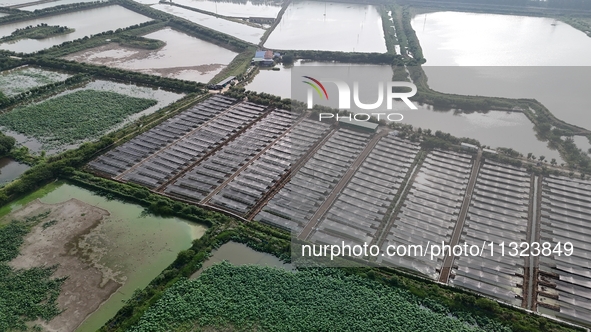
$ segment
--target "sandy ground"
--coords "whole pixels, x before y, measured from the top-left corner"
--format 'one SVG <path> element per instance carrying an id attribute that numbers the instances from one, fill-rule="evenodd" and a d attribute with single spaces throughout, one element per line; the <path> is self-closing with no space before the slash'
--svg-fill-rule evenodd
<path id="1" fill-rule="evenodd" d="M 84 320 L 87 316 L 93 312 L 121 286 L 114 278 L 115 273 L 94 262 L 92 248 L 85 244 L 84 237 L 100 224 L 101 220 L 109 215 L 108 211 L 98 208 L 75 199 L 71 199 L 65 202 L 57 204 L 46 204 L 37 200 L 6 217 L 12 219 L 20 219 L 38 215 L 49 210 L 49 216 L 37 224 L 25 238 L 19 256 L 9 263 L 15 268 L 29 268 L 37 266 L 43 266 L 60 265 L 53 276 L 58 277 L 69 276 L 62 287 L 62 291 L 58 299 L 58 307 L 65 311 L 49 322 L 36 322 L 49 331 L 74 331 Z M 43 229 L 42 225 L 47 221 L 58 220 L 55 224 Z"/>

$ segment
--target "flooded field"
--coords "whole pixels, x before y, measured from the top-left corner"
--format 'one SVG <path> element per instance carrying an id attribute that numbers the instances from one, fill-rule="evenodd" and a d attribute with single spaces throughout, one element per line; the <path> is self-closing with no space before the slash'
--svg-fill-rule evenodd
<path id="1" fill-rule="evenodd" d="M 12 96 L 27 91 L 32 88 L 66 80 L 66 79 L 72 75 L 33 67 L 20 67 L 9 71 L 0 72 L 0 92 L 7 96 Z"/>
<path id="2" fill-rule="evenodd" d="M 143 37 L 165 41 L 167 45 L 157 50 L 146 50 L 134 48 L 124 47 L 114 43 L 86 50 L 69 55 L 65 59 L 131 70 L 149 74 L 206 83 L 224 68 L 238 54 L 224 48 L 169 28 L 166 28 L 146 35 Z"/>
<path id="3" fill-rule="evenodd" d="M 588 106 L 591 102 L 587 87 L 591 84 L 591 66 L 498 66 L 461 67 L 457 66 L 425 66 L 424 69 L 428 77 L 429 86 L 435 90 L 447 93 L 514 98 L 532 98 L 537 100 L 550 110 L 557 118 L 575 125 L 591 129 L 591 118 L 588 114 Z M 569 64 L 561 61 L 556 64 Z M 586 37 L 591 43 L 591 38 Z M 450 82 L 450 77 L 455 78 Z"/>
<path id="4" fill-rule="evenodd" d="M 117 312 L 136 289 L 143 288 L 175 259 L 178 253 L 190 247 L 192 241 L 204 234 L 206 227 L 174 218 L 164 218 L 142 215 L 143 207 L 106 199 L 74 185 L 59 182 L 51 184 L 0 210 L 3 215 L 10 213 L 3 221 L 11 216 L 24 217 L 51 210 L 48 220 L 57 220 L 49 226 L 36 225 L 26 237 L 19 256 L 11 262 L 12 266 L 26 268 L 47 264 L 61 264 L 53 276 L 69 276 L 62 288 L 62 292 L 58 298 L 59 307 L 66 310 L 44 326 L 50 331 L 95 331 Z"/>
<path id="5" fill-rule="evenodd" d="M 265 46 L 272 49 L 287 50 L 312 50 L 358 52 L 374 52 L 383 53 L 387 51 L 384 36 L 381 17 L 375 6 L 347 3 L 339 3 L 308 1 L 295 1 L 289 5 L 280 22 L 268 38 Z"/>
<path id="6" fill-rule="evenodd" d="M 164 90 L 134 85 L 101 80 L 95 80 L 82 87 L 63 92 L 52 97 L 53 98 L 77 91 L 84 90 L 88 90 L 109 91 L 133 97 L 157 100 L 157 104 L 128 117 L 125 121 L 116 127 L 109 129 L 112 131 L 117 129 L 132 121 L 136 120 L 141 116 L 150 114 L 173 103 L 184 96 L 184 95 Z M 5 134 L 12 136 L 17 140 L 17 144 L 23 145 L 29 148 L 32 152 L 39 153 L 44 149 L 43 144 L 34 138 L 28 137 L 18 133 L 0 127 Z M 79 144 L 58 147 L 45 150 L 49 154 L 53 154 L 79 146 Z"/>
<path id="7" fill-rule="evenodd" d="M 436 12 L 416 15 L 411 22 L 420 42 L 424 56 L 427 60 L 426 65 L 433 66 L 577 66 L 591 65 L 591 39 L 582 32 L 565 23 L 549 18 L 473 13 L 459 12 Z"/>
<path id="8" fill-rule="evenodd" d="M 157 9 L 182 18 L 214 30 L 218 31 L 254 44 L 258 44 L 265 30 L 247 25 L 235 22 L 190 10 L 170 5 L 162 4 L 152 5 L 152 8 Z"/>
<path id="9" fill-rule="evenodd" d="M 149 18 L 129 10 L 120 6 L 115 5 L 104 7 L 96 8 L 30 20 L 0 25 L 0 36 L 5 36 L 9 35 L 18 28 L 23 28 L 30 25 L 34 26 L 43 23 L 50 25 L 65 25 L 76 30 L 74 32 L 66 34 L 38 40 L 34 39 L 25 39 L 10 43 L 0 44 L 0 49 L 3 49 L 16 52 L 30 53 L 51 47 L 69 41 L 110 30 L 114 30 L 149 21 Z"/>
<path id="10" fill-rule="evenodd" d="M 282 268 L 286 270 L 294 270 L 294 267 L 290 264 L 286 264 L 278 258 L 270 254 L 256 251 L 244 244 L 230 241 L 226 243 L 219 248 L 213 251 L 211 256 L 203 263 L 202 268 L 191 276 L 191 279 L 196 278 L 206 269 L 215 264 L 226 261 L 234 265 L 256 265 Z"/>
<path id="11" fill-rule="evenodd" d="M 52 1 L 48 2 L 24 7 L 20 7 L 19 10 L 29 11 L 33 11 L 52 7 L 76 3 L 92 2 L 99 1 L 107 1 L 105 0 L 60 0 L 56 1 Z"/>
<path id="12" fill-rule="evenodd" d="M 0 187 L 1 187 L 14 180 L 24 173 L 24 172 L 30 168 L 30 166 L 18 162 L 7 157 L 2 157 L 4 158 L 0 158 Z"/>
<path id="13" fill-rule="evenodd" d="M 277 15 L 281 9 L 281 1 L 265 1 L 265 3 L 256 3 L 248 0 L 239 2 L 208 0 L 177 0 L 173 2 L 187 6 L 207 11 L 225 16 L 234 17 L 267 17 L 265 18 L 277 17 Z"/>

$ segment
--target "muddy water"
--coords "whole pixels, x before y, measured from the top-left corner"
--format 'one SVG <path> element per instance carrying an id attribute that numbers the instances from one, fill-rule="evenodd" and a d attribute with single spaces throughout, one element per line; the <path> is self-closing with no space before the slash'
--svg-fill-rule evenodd
<path id="1" fill-rule="evenodd" d="M 110 30 L 114 30 L 149 21 L 149 18 L 139 14 L 117 5 L 91 9 L 45 17 L 20 22 L 5 24 L 0 26 L 0 36 L 5 36 L 9 35 L 18 28 L 23 28 L 30 25 L 36 26 L 41 23 L 45 23 L 49 25 L 54 25 L 67 26 L 76 30 L 71 33 L 65 34 L 39 40 L 33 39 L 25 39 L 9 43 L 0 44 L 0 49 L 11 50 L 9 51 L 28 53 L 37 51 L 69 41 Z"/>
<path id="2" fill-rule="evenodd" d="M 295 270 L 293 265 L 284 263 L 279 259 L 271 254 L 255 251 L 244 244 L 233 242 L 228 242 L 213 252 L 211 257 L 203 264 L 202 268 L 191 276 L 191 278 L 197 278 L 204 270 L 213 265 L 223 261 L 227 261 L 235 265 L 255 265 L 275 267 L 291 271 Z"/>
<path id="3" fill-rule="evenodd" d="M 65 59 L 125 69 L 155 75 L 206 83 L 224 68 L 238 54 L 229 50 L 216 45 L 168 28 L 160 30 L 144 36 L 148 38 L 164 41 L 167 45 L 157 50 L 145 50 L 133 48 L 122 47 L 115 43 L 86 50 L 69 55 Z"/>
<path id="4" fill-rule="evenodd" d="M 381 17 L 376 8 L 371 5 L 309 1 L 293 1 L 284 13 L 281 20 L 269 37 L 264 46 L 272 49 L 289 50 L 315 50 L 353 52 L 374 52 L 383 53 L 387 51 L 384 36 Z"/>
<path id="5" fill-rule="evenodd" d="M 81 241 L 83 245 L 92 246 L 97 256 L 93 258 L 97 263 L 105 266 L 114 272 L 121 272 L 114 278 L 119 282 L 124 284 L 96 311 L 79 327 L 77 331 L 95 331 L 99 328 L 119 310 L 136 289 L 142 289 L 174 260 L 179 252 L 190 247 L 192 241 L 202 236 L 206 230 L 204 226 L 174 218 L 165 218 L 142 215 L 143 208 L 137 205 L 124 203 L 116 200 L 108 200 L 87 190 L 68 183 L 58 182 L 49 185 L 0 210 L 0 215 L 4 215 L 12 210 L 17 209 L 38 198 L 44 203 L 51 204 L 63 202 L 75 198 L 83 202 L 109 211 L 110 216 L 96 227 Z"/>
<path id="6" fill-rule="evenodd" d="M 7 157 L 2 157 L 4 158 L 0 158 L 0 187 L 14 180 L 24 173 L 24 172 L 30 168 L 30 166 L 18 162 Z"/>

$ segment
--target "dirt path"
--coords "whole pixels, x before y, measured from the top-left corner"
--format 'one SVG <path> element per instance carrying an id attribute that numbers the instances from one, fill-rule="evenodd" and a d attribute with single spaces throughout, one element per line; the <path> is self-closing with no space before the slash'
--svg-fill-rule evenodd
<path id="1" fill-rule="evenodd" d="M 86 234 L 98 226 L 103 219 L 109 216 L 109 212 L 100 208 L 90 205 L 75 199 L 71 199 L 65 202 L 57 204 L 45 204 L 38 200 L 32 202 L 7 217 L 11 219 L 22 219 L 50 211 L 49 216 L 35 226 L 25 238 L 19 256 L 9 263 L 13 268 L 31 268 L 37 266 L 43 266 L 60 265 L 52 277 L 68 277 L 57 300 L 59 308 L 65 311 L 49 322 L 35 322 L 49 331 L 74 331 L 78 325 L 82 323 L 86 317 L 94 311 L 122 285 L 115 281 L 112 271 L 93 263 L 92 247 L 85 246 L 83 241 Z"/>

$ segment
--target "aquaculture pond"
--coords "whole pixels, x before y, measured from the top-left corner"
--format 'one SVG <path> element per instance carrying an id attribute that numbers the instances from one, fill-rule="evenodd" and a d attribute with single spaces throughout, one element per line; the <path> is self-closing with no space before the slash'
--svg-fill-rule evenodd
<path id="1" fill-rule="evenodd" d="M 40 224 L 27 235 L 19 256 L 11 264 L 15 266 L 34 266 L 46 258 L 50 264 L 61 263 L 55 275 L 69 275 L 58 301 L 60 307 L 67 310 L 45 325 L 50 329 L 64 331 L 95 331 L 117 312 L 136 289 L 142 289 L 174 260 L 179 252 L 190 247 L 192 241 L 202 236 L 207 227 L 175 218 L 162 218 L 144 214 L 144 209 L 140 206 L 102 197 L 90 191 L 69 183 L 54 182 L 14 203 L 0 209 L 0 215 L 34 213 L 51 210 L 50 218 L 57 220 L 44 228 Z"/>
<path id="2" fill-rule="evenodd" d="M 281 268 L 290 271 L 295 271 L 293 265 L 285 263 L 275 256 L 267 253 L 257 251 L 244 244 L 230 241 L 213 251 L 211 256 L 204 262 L 201 269 L 193 274 L 190 278 L 196 278 L 205 270 L 215 264 L 226 261 L 234 265 L 257 265 Z"/>
<path id="3" fill-rule="evenodd" d="M 137 108 L 130 114 L 126 111 L 128 115 L 114 125 L 106 127 L 106 131 L 100 131 L 103 133 L 107 133 L 117 129 L 132 121 L 137 120 L 139 117 L 153 113 L 162 108 L 171 104 L 185 95 L 164 90 L 130 84 L 117 83 L 109 81 L 99 80 L 94 80 L 81 87 L 65 91 L 41 102 L 39 104 L 54 98 L 58 98 L 73 93 L 86 90 L 91 91 L 115 93 L 129 97 L 153 100 L 157 103 L 150 103 L 147 108 L 143 107 Z M 5 127 L 0 126 L 0 130 L 8 135 L 15 137 L 18 144 L 28 147 L 33 152 L 38 153 L 42 151 L 52 154 L 79 146 L 82 141 L 71 144 L 57 141 L 40 140 L 32 135 L 27 136 L 25 133 L 20 133 Z M 85 115 L 85 107 L 92 109 L 91 104 L 80 109 L 80 116 Z M 87 137 L 88 141 L 99 137 Z M 66 128 L 65 130 L 75 131 L 76 130 Z M 79 127 L 73 126 L 67 128 L 77 128 Z M 74 118 L 69 120 L 75 120 Z"/>
<path id="4" fill-rule="evenodd" d="M 293 1 L 284 13 L 279 23 L 266 41 L 265 46 L 271 49 L 288 50 L 311 50 L 357 52 L 374 52 L 383 53 L 387 51 L 385 42 L 381 16 L 375 6 L 363 4 L 322 2 L 318 1 Z"/>
<path id="5" fill-rule="evenodd" d="M 66 80 L 66 79 L 72 75 L 55 71 L 26 66 L 0 72 L 0 92 L 7 96 L 13 96 L 29 90 L 33 88 Z"/>
<path id="6" fill-rule="evenodd" d="M 30 6 L 20 7 L 19 10 L 32 11 L 63 5 L 71 4 L 76 3 L 92 2 L 99 1 L 107 1 L 105 0 L 56 0 L 58 1 L 53 1 L 41 3 L 38 3 Z"/>
<path id="7" fill-rule="evenodd" d="M 2 157 L 4 158 L 0 158 L 0 187 L 1 187 L 14 180 L 24 173 L 24 172 L 31 167 L 25 164 L 20 163 L 12 159 L 7 157 Z"/>
<path id="8" fill-rule="evenodd" d="M 254 44 L 259 43 L 261 38 L 265 31 L 264 29 L 254 27 L 244 24 L 209 15 L 168 4 L 158 4 L 151 7 L 182 18 L 206 27 L 229 35 Z"/>
<path id="9" fill-rule="evenodd" d="M 436 12 L 415 15 L 411 22 L 421 45 L 423 54 L 429 66 L 584 66 L 591 65 L 591 39 L 584 33 L 563 22 L 551 18 L 460 12 Z"/>
<path id="10" fill-rule="evenodd" d="M 237 53 L 170 28 L 166 28 L 146 35 L 143 37 L 165 41 L 166 45 L 158 50 L 147 50 L 120 46 L 119 44 L 113 43 L 68 55 L 65 59 L 125 69 L 155 75 L 206 83 L 230 63 Z"/>
<path id="11" fill-rule="evenodd" d="M 493 148 L 502 147 L 512 148 L 526 155 L 531 152 L 538 156 L 543 155 L 549 159 L 554 158 L 561 160 L 558 151 L 550 149 L 545 142 L 539 141 L 534 130 L 534 126 L 523 113 L 492 110 L 485 112 L 464 113 L 456 110 L 444 109 L 438 109 L 428 105 L 416 105 L 418 110 L 411 110 L 407 105 L 400 101 L 394 101 L 391 112 L 382 108 L 381 112 L 399 113 L 403 115 L 402 123 L 412 125 L 423 129 L 440 130 L 458 137 L 467 137 L 476 139 L 485 145 L 489 145 Z M 324 66 L 323 73 L 329 77 L 346 77 L 354 77 L 364 89 L 362 93 L 362 101 L 371 103 L 377 99 L 377 90 L 370 90 L 379 82 L 392 81 L 393 72 L 390 66 L 368 65 L 352 65 L 336 63 L 303 62 L 295 65 L 297 72 L 292 81 L 302 85 L 298 77 L 304 75 L 314 76 L 315 72 L 313 66 Z M 271 71 L 263 71 L 267 76 L 258 81 L 258 76 L 246 87 L 262 93 L 270 81 L 275 83 L 268 88 L 280 93 L 291 92 L 291 77 L 295 71 L 292 67 L 289 76 L 282 67 L 279 72 Z M 326 88 L 329 96 L 336 95 L 337 91 L 333 84 L 327 84 Z M 368 113 L 353 106 L 351 111 Z M 315 102 L 327 105 L 323 99 L 316 99 Z M 291 95 L 282 95 L 283 98 Z M 306 102 L 305 98 L 300 101 Z"/>
<path id="12" fill-rule="evenodd" d="M 247 0 L 245 1 L 227 1 L 205 0 L 176 0 L 173 2 L 187 6 L 229 17 L 239 17 L 243 18 L 250 17 L 258 17 L 275 18 L 281 9 L 282 1 L 269 1 L 259 2 Z"/>
<path id="13" fill-rule="evenodd" d="M 20 29 L 30 25 L 35 26 L 42 23 L 50 25 L 55 25 L 66 26 L 76 30 L 70 33 L 55 36 L 43 39 L 24 39 L 9 43 L 0 44 L 0 49 L 17 52 L 30 53 L 51 47 L 69 41 L 110 30 L 114 30 L 127 27 L 149 21 L 149 18 L 120 6 L 115 5 L 90 9 L 38 18 L 35 19 L 0 25 L 0 36 L 8 36 L 17 29 Z"/>
<path id="14" fill-rule="evenodd" d="M 449 93 L 518 98 L 534 98 L 546 106 L 557 118 L 576 125 L 591 129 L 591 118 L 588 114 L 588 106 L 591 102 L 591 97 L 588 93 L 588 87 L 591 83 L 591 39 L 584 33 L 563 22 L 548 18 L 453 12 L 436 12 L 416 15 L 412 21 L 412 25 L 418 36 L 426 63 L 423 67 L 429 79 L 429 86 L 436 90 Z"/>

